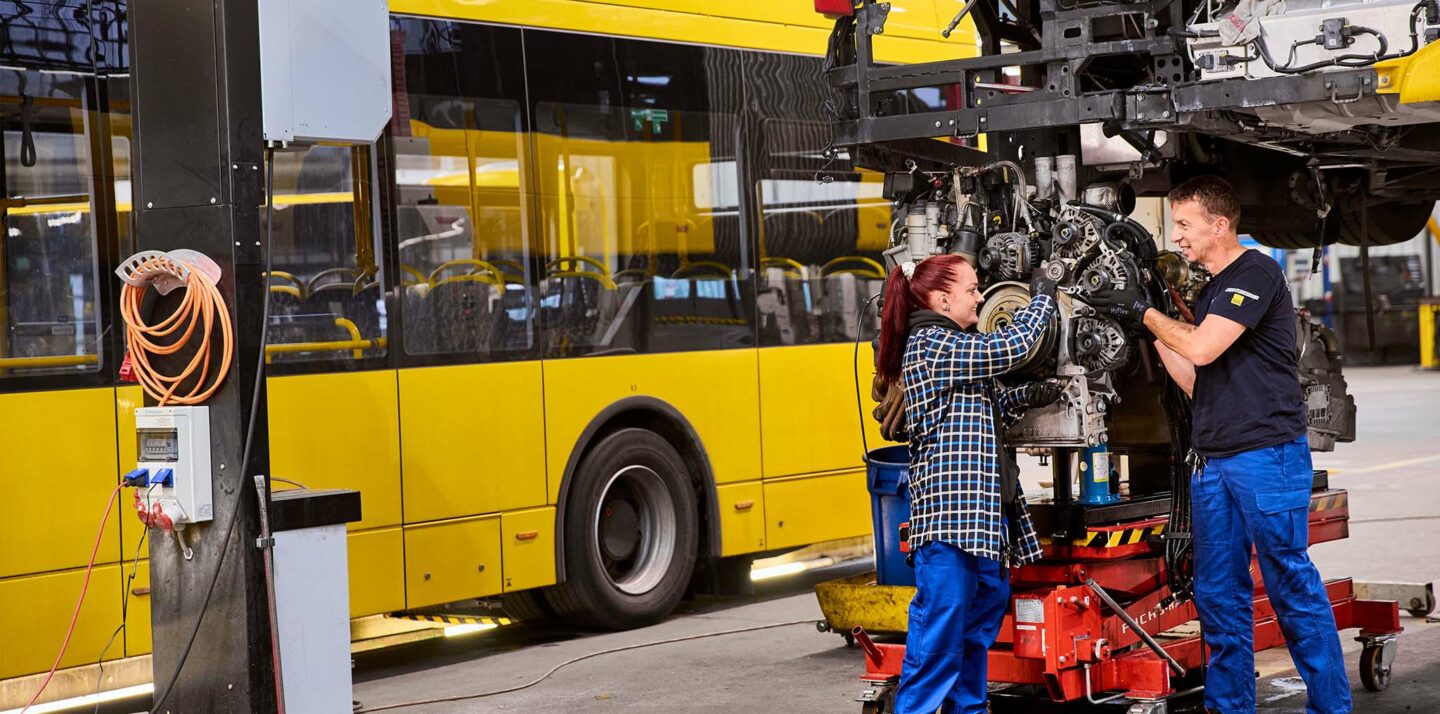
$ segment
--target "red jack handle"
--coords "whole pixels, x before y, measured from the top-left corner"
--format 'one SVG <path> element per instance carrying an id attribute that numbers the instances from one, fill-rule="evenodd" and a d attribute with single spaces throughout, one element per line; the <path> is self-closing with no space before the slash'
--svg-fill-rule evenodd
<path id="1" fill-rule="evenodd" d="M 863 627 L 859 626 L 855 626 L 852 630 L 851 634 L 864 651 L 868 659 L 878 666 L 884 661 L 884 652 L 877 647 Z"/>

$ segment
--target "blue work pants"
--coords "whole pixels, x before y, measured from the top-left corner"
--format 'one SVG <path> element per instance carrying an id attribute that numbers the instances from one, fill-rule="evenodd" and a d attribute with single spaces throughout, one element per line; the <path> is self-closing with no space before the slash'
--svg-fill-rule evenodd
<path id="1" fill-rule="evenodd" d="M 937 710 L 950 714 L 983 714 L 987 709 L 987 651 L 995 640 L 1009 604 L 1008 569 L 995 560 L 977 557 L 951 544 L 931 541 L 921 545 L 914 554 L 917 590 L 910 606 L 906 648 L 896 699 L 896 714 L 934 714 Z"/>
<path id="2" fill-rule="evenodd" d="M 1308 509 L 1312 484 L 1312 464 L 1305 436 L 1286 443 L 1208 460 L 1203 470 L 1192 478 L 1195 599 L 1210 656 L 1205 688 L 1205 706 L 1214 714 L 1242 714 L 1256 711 L 1253 636 L 1253 582 L 1250 565 L 1253 544 L 1265 587 L 1293 661 L 1308 689 L 1307 713 L 1314 714 L 1339 714 L 1351 711 L 1350 689 L 1332 610 L 1320 576 L 1308 556 Z"/>

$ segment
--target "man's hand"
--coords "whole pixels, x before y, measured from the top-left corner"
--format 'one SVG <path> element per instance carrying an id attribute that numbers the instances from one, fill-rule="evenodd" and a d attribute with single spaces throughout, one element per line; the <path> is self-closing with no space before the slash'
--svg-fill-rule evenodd
<path id="1" fill-rule="evenodd" d="M 1146 296 L 1142 287 L 1137 281 L 1133 281 L 1124 289 L 1109 287 L 1091 293 L 1086 301 L 1099 310 L 1136 325 L 1142 325 L 1145 312 L 1153 307 Z"/>
<path id="2" fill-rule="evenodd" d="M 1027 408 L 1036 408 L 1050 405 L 1060 399 L 1064 392 L 1060 384 L 1046 381 L 1032 383 L 1029 390 L 1030 394 L 1023 405 Z"/>

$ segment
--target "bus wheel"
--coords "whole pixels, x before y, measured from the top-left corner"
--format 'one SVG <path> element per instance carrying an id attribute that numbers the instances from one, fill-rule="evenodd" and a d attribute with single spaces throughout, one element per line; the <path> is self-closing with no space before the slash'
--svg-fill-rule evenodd
<path id="1" fill-rule="evenodd" d="M 573 477 L 565 518 L 565 581 L 545 593 L 557 613 L 574 625 L 606 629 L 628 629 L 653 623 L 667 616 L 679 601 L 691 577 L 698 543 L 696 497 L 682 458 L 666 440 L 649 430 L 628 428 L 606 436 L 581 461 Z"/>

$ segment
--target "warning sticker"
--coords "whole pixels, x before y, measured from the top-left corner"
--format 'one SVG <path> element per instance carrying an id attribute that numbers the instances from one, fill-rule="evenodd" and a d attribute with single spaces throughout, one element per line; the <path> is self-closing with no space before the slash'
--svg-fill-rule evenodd
<path id="1" fill-rule="evenodd" d="M 1038 623 L 1042 623 L 1045 621 L 1043 600 L 1033 599 L 1016 599 L 1015 604 L 1015 622 Z"/>

